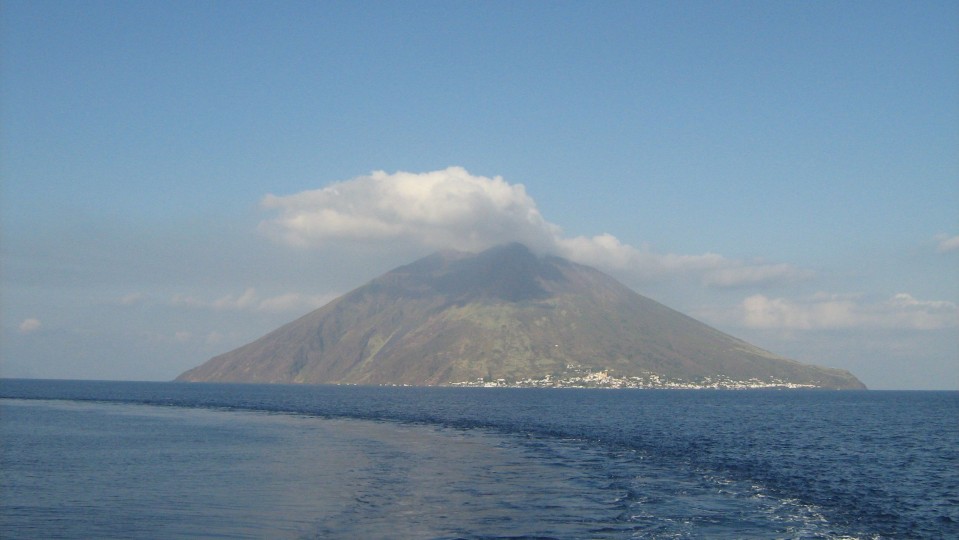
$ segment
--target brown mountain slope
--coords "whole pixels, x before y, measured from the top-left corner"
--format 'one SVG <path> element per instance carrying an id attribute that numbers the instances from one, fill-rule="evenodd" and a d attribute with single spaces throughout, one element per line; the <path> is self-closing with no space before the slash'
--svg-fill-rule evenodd
<path id="1" fill-rule="evenodd" d="M 556 257 L 538 257 L 520 244 L 509 244 L 474 255 L 454 252 L 438 253 L 392 271 L 249 344 L 215 358 L 177 377 L 181 381 L 443 385 L 483 379 L 511 382 L 549 377 L 553 381 L 578 373 L 601 370 L 618 379 L 631 377 L 700 383 L 717 380 L 779 382 L 830 388 L 864 388 L 863 384 L 846 371 L 806 365 L 780 357 L 725 334 L 636 293 L 597 270 Z"/>

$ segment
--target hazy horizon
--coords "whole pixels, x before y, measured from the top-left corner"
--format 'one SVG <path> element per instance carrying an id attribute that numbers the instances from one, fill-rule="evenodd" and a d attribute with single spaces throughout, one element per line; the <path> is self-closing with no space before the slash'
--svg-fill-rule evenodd
<path id="1" fill-rule="evenodd" d="M 0 18 L 0 377 L 168 380 L 216 355 L 245 344 L 402 264 L 442 249 L 476 250 L 514 240 L 600 269 L 642 294 L 774 353 L 806 363 L 849 370 L 872 389 L 959 389 L 959 66 L 959 9 L 951 2 L 804 4 L 663 2 L 586 4 L 430 3 L 43 3 L 4 1 Z"/>

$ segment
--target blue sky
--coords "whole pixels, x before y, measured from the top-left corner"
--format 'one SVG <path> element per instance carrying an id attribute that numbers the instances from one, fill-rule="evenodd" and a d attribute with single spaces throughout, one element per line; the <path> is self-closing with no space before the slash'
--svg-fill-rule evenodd
<path id="1" fill-rule="evenodd" d="M 872 388 L 959 389 L 959 9 L 954 2 L 22 2 L 0 4 L 0 220 L 2 232 L 0 376 L 163 380 L 252 339 L 401 264 L 440 248 L 477 249 L 514 239 L 601 268 L 640 292 L 741 338 L 801 361 L 850 369 Z"/>

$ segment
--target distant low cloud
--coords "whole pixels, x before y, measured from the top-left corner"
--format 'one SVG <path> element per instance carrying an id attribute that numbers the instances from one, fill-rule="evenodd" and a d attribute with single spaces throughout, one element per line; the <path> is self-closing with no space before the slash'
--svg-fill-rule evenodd
<path id="1" fill-rule="evenodd" d="M 324 305 L 335 298 L 333 295 L 305 295 L 297 293 L 288 293 L 286 294 L 265 298 L 259 301 L 257 305 L 257 310 L 261 311 L 278 313 L 285 312 L 294 312 L 315 309 Z"/>
<path id="2" fill-rule="evenodd" d="M 398 172 L 391 174 L 381 171 L 318 189 L 285 196 L 266 195 L 261 205 L 277 215 L 260 223 L 260 230 L 275 240 L 297 247 L 321 247 L 345 242 L 380 243 L 404 242 L 436 249 L 454 249 L 473 251 L 512 241 L 521 242 L 538 251 L 557 254 L 581 263 L 633 274 L 642 279 L 654 279 L 678 275 L 697 275 L 705 285 L 723 287 L 790 282 L 809 278 L 812 273 L 784 264 L 772 264 L 729 259 L 718 254 L 686 255 L 656 253 L 646 247 L 639 248 L 622 243 L 613 235 L 565 237 L 560 226 L 545 220 L 522 184 L 509 184 L 500 177 L 475 176 L 459 166 L 423 173 Z"/>
<path id="3" fill-rule="evenodd" d="M 943 253 L 955 251 L 959 250 L 959 235 L 950 237 L 946 235 L 938 235 L 936 238 L 938 242 L 937 249 L 938 252 Z"/>
<path id="4" fill-rule="evenodd" d="M 959 326 L 959 310 L 954 302 L 942 301 L 929 301 L 919 300 L 906 293 L 899 293 L 882 302 L 867 303 L 855 296 L 841 295 L 819 294 L 807 300 L 790 300 L 783 298 L 770 298 L 763 295 L 754 295 L 744 299 L 741 305 L 741 324 L 749 328 L 764 329 L 805 330 L 856 328 L 892 328 L 922 330 L 949 328 Z"/>
<path id="5" fill-rule="evenodd" d="M 208 300 L 186 295 L 178 294 L 171 298 L 170 303 L 175 306 L 222 311 L 255 311 L 276 313 L 308 311 L 323 306 L 335 297 L 328 295 L 308 295 L 297 293 L 289 293 L 268 297 L 260 297 L 254 288 L 248 288 L 241 294 L 229 294 L 212 300 Z"/>
<path id="6" fill-rule="evenodd" d="M 138 292 L 134 292 L 122 296 L 117 299 L 117 301 L 120 305 L 129 306 L 135 305 L 142 302 L 146 300 L 146 296 L 142 293 Z"/>
<path id="7" fill-rule="evenodd" d="M 555 243 L 560 254 L 572 260 L 608 269 L 630 272 L 643 279 L 658 279 L 666 276 L 689 275 L 698 275 L 703 284 L 716 287 L 735 287 L 776 283 L 789 283 L 811 278 L 814 273 L 785 264 L 773 264 L 730 259 L 718 254 L 686 255 L 656 253 L 645 247 L 639 248 L 624 244 L 611 235 L 605 234 L 590 238 L 580 237 L 567 239 L 557 238 Z"/>
<path id="8" fill-rule="evenodd" d="M 257 302 L 256 291 L 252 288 L 248 288 L 240 295 L 229 294 L 214 300 L 205 300 L 190 296 L 178 294 L 173 296 L 170 302 L 174 305 L 179 306 L 220 310 L 242 310 L 255 307 Z"/>
<path id="9" fill-rule="evenodd" d="M 720 267 L 706 273 L 704 280 L 706 284 L 724 287 L 735 287 L 768 283 L 796 282 L 811 279 L 815 275 L 813 271 L 799 269 L 787 264 L 746 263 L 739 261 L 726 261 Z"/>
<path id="10" fill-rule="evenodd" d="M 21 322 L 18 328 L 19 333 L 23 334 L 27 334 L 32 333 L 40 329 L 42 325 L 38 319 L 34 318 L 27 318 Z"/>

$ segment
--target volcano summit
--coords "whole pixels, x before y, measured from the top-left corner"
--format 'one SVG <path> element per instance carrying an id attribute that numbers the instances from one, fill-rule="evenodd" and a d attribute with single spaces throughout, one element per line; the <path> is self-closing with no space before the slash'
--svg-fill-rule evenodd
<path id="1" fill-rule="evenodd" d="M 597 270 L 554 256 L 538 256 L 521 244 L 508 244 L 476 254 L 443 251 L 391 271 L 251 343 L 216 357 L 178 376 L 177 381 L 390 385 L 606 386 L 619 387 L 806 387 L 859 390 L 865 386 L 848 371 L 807 365 L 781 357 L 719 331 L 637 293 Z"/>

